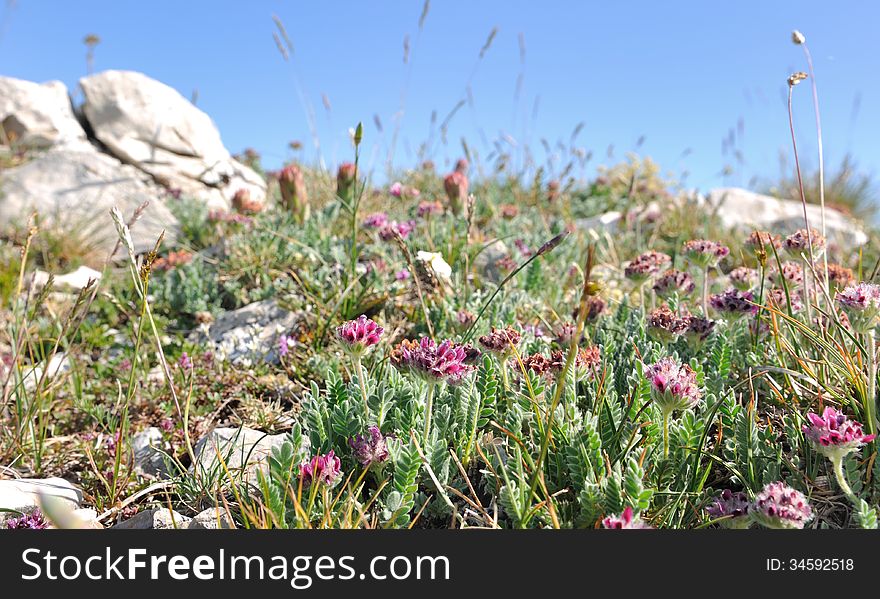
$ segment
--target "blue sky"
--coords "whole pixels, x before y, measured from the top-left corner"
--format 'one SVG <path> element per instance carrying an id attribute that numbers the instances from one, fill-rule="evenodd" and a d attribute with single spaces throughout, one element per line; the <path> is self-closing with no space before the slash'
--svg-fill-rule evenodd
<path id="1" fill-rule="evenodd" d="M 95 69 L 139 70 L 178 89 L 212 116 L 232 152 L 254 146 L 271 168 L 296 155 L 287 146 L 292 139 L 305 143 L 304 158 L 316 160 L 299 86 L 313 111 L 325 162 L 331 166 L 351 156 L 347 129 L 362 119 L 366 128 L 367 161 L 379 172 L 385 164 L 403 91 L 407 89 L 394 163 L 404 167 L 416 163 L 415 148 L 428 138 L 432 111 L 442 120 L 470 88 L 473 101 L 457 112 L 450 123 L 447 145 L 437 143 L 432 158 L 441 166 L 460 155 L 462 136 L 485 157 L 492 141 L 505 134 L 520 147 L 528 144 L 543 161 L 540 139 L 567 141 L 578 122 L 585 124 L 575 144 L 595 153 L 587 169 L 614 161 L 606 156 L 611 144 L 618 159 L 644 136 L 640 152 L 651 156 L 666 169 L 689 172 L 686 183 L 703 189 L 723 183 L 747 185 L 753 176 L 778 176 L 780 153 L 791 156 L 784 83 L 791 71 L 806 69 L 801 49 L 789 41 L 792 28 L 803 30 L 813 53 L 820 96 L 827 162 L 832 167 L 849 151 L 864 171 L 877 172 L 880 167 L 880 72 L 875 44 L 880 2 L 740 1 L 736 2 L 674 1 L 590 2 L 433 0 L 420 35 L 417 26 L 424 1 L 291 0 L 135 2 L 0 0 L 0 74 L 34 80 L 60 79 L 73 88 L 86 69 L 84 35 L 95 32 L 102 40 L 95 53 Z M 795 89 L 795 119 L 804 162 L 815 164 L 815 134 L 809 86 Z M 274 43 L 272 14 L 282 19 L 294 48 L 291 62 L 284 62 Z M 734 129 L 743 163 L 722 152 L 722 140 Z M 491 29 L 498 33 L 481 61 L 477 57 Z M 410 34 L 410 64 L 403 63 L 403 39 Z M 720 173 L 726 163 L 738 169 L 725 180 Z M 521 73 L 522 84 L 518 102 L 514 94 Z M 374 114 L 382 121 L 384 132 L 376 130 Z"/>

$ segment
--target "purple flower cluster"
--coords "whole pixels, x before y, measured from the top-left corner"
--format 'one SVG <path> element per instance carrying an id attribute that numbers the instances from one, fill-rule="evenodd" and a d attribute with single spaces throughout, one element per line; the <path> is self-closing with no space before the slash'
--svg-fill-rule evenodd
<path id="1" fill-rule="evenodd" d="M 804 269 L 797 261 L 786 261 L 781 264 L 781 269 L 774 269 L 771 275 L 778 284 L 786 283 L 789 287 L 798 287 L 802 285 L 804 280 Z"/>
<path id="2" fill-rule="evenodd" d="M 7 519 L 5 523 L 6 528 L 10 530 L 31 529 L 45 529 L 49 527 L 49 523 L 45 518 L 40 509 L 36 509 L 29 514 L 23 514 L 22 516 Z"/>
<path id="3" fill-rule="evenodd" d="M 492 328 L 490 333 L 479 337 L 478 342 L 482 346 L 488 351 L 502 357 L 507 356 L 511 353 L 512 349 L 520 343 L 522 335 L 518 330 L 511 326 L 500 329 Z"/>
<path id="4" fill-rule="evenodd" d="M 406 239 L 415 228 L 416 224 L 413 220 L 403 222 L 389 221 L 379 230 L 379 237 L 384 241 L 391 241 L 396 235 L 400 235 L 400 237 Z"/>
<path id="5" fill-rule="evenodd" d="M 654 284 L 653 289 L 658 296 L 662 298 L 670 298 L 676 293 L 682 296 L 688 296 L 695 290 L 695 283 L 693 278 L 689 273 L 675 269 L 669 269 L 660 275 L 656 280 Z"/>
<path id="6" fill-rule="evenodd" d="M 606 517 L 602 521 L 603 528 L 608 529 L 652 529 L 653 527 L 643 521 L 636 515 L 631 507 L 626 507 L 620 515 Z"/>
<path id="7" fill-rule="evenodd" d="M 792 313 L 799 313 L 803 308 L 803 304 L 798 296 L 791 291 L 787 296 L 784 289 L 778 287 L 769 290 L 766 294 L 765 301 L 767 305 L 783 311 L 787 311 L 789 307 L 789 302 Z"/>
<path id="8" fill-rule="evenodd" d="M 432 216 L 441 214 L 443 211 L 443 206 L 440 202 L 434 201 L 421 201 L 417 208 L 417 214 L 419 218 L 426 218 Z"/>
<path id="9" fill-rule="evenodd" d="M 360 356 L 368 348 L 378 343 L 384 331 L 384 329 L 375 322 L 364 315 L 360 315 L 357 319 L 345 323 L 336 328 L 336 336 L 342 345 L 344 350 L 349 354 L 356 357 Z"/>
<path id="10" fill-rule="evenodd" d="M 753 288 L 757 283 L 759 279 L 759 274 L 757 270 L 746 267 L 738 267 L 728 272 L 728 278 L 731 285 L 741 291 L 747 291 Z"/>
<path id="11" fill-rule="evenodd" d="M 388 215 L 384 212 L 378 212 L 368 215 L 363 222 L 363 226 L 370 228 L 375 228 L 380 229 L 386 226 L 389 220 Z"/>
<path id="12" fill-rule="evenodd" d="M 688 365 L 667 357 L 646 368 L 645 375 L 651 386 L 651 395 L 654 402 L 664 414 L 668 414 L 675 410 L 684 410 L 693 407 L 698 404 L 702 397 L 702 393 L 697 385 L 696 372 Z"/>
<path id="13" fill-rule="evenodd" d="M 752 505 L 747 496 L 744 492 L 733 492 L 726 488 L 713 503 L 706 508 L 706 511 L 711 518 L 716 519 L 720 519 L 719 524 L 725 528 L 738 529 L 748 528 L 751 522 L 749 516 Z"/>
<path id="14" fill-rule="evenodd" d="M 371 425 L 368 429 L 366 434 L 359 434 L 349 439 L 349 445 L 352 449 L 354 453 L 354 457 L 364 466 L 368 466 L 384 462 L 388 459 L 389 455 L 386 439 L 376 425 Z"/>
<path id="15" fill-rule="evenodd" d="M 712 334 L 716 325 L 715 321 L 700 316 L 690 315 L 688 319 L 688 327 L 684 334 L 689 345 L 693 348 L 697 348 L 703 344 Z"/>
<path id="16" fill-rule="evenodd" d="M 758 308 L 754 303 L 754 296 L 749 292 L 742 292 L 734 288 L 731 288 L 720 294 L 714 294 L 709 297 L 708 303 L 712 308 L 724 316 L 729 318 L 736 319 L 749 314 L 753 314 L 757 312 Z"/>
<path id="17" fill-rule="evenodd" d="M 326 455 L 317 454 L 310 460 L 301 464 L 300 471 L 303 486 L 308 487 L 314 481 L 327 486 L 332 486 L 339 478 L 341 474 L 341 462 L 331 449 Z"/>
<path id="18" fill-rule="evenodd" d="M 655 339 L 663 343 L 672 343 L 682 334 L 688 329 L 689 322 L 689 318 L 685 317 L 681 317 L 665 305 L 663 305 L 647 314 L 647 332 Z"/>
<path id="19" fill-rule="evenodd" d="M 781 482 L 774 482 L 766 485 L 752 505 L 751 514 L 756 521 L 766 527 L 776 529 L 802 529 L 813 517 L 812 509 L 804 495 Z"/>
<path id="20" fill-rule="evenodd" d="M 744 244 L 754 250 L 759 250 L 770 251 L 771 246 L 778 249 L 782 244 L 780 237 L 767 231 L 754 231 L 745 239 Z"/>
<path id="21" fill-rule="evenodd" d="M 642 283 L 659 273 L 662 266 L 670 262 L 671 258 L 666 254 L 651 250 L 640 255 L 633 260 L 625 267 L 624 272 L 626 277 L 638 283 Z"/>
<path id="22" fill-rule="evenodd" d="M 880 286 L 872 283 L 862 282 L 855 285 L 851 285 L 836 294 L 836 301 L 844 311 L 855 331 L 861 333 L 867 333 L 874 329 L 880 319 Z"/>
<path id="23" fill-rule="evenodd" d="M 727 256 L 730 251 L 728 247 L 715 241 L 700 239 L 686 241 L 683 245 L 683 253 L 690 261 L 703 267 L 717 266 L 720 260 Z"/>
<path id="24" fill-rule="evenodd" d="M 803 431 L 806 437 L 820 453 L 833 460 L 840 459 L 857 450 L 863 445 L 872 441 L 877 436 L 872 434 L 868 435 L 864 434 L 862 426 L 859 422 L 851 420 L 845 415 L 832 407 L 826 407 L 821 416 L 812 412 L 807 415 L 810 424 L 803 426 Z"/>
<path id="25" fill-rule="evenodd" d="M 826 246 L 826 239 L 820 232 L 813 228 L 809 230 L 805 229 L 800 229 L 785 239 L 784 244 L 786 250 L 795 254 L 799 255 L 804 251 L 809 251 L 811 240 L 813 252 L 823 250 Z"/>
<path id="26" fill-rule="evenodd" d="M 397 369 L 421 378 L 430 384 L 445 382 L 453 385 L 459 383 L 475 368 L 467 363 L 468 353 L 465 347 L 446 340 L 439 344 L 427 337 L 423 337 L 420 341 L 404 340 L 391 353 L 390 360 Z"/>
<path id="27" fill-rule="evenodd" d="M 291 348 L 296 342 L 295 338 L 286 334 L 282 334 L 278 340 L 278 355 L 283 358 L 287 356 Z"/>

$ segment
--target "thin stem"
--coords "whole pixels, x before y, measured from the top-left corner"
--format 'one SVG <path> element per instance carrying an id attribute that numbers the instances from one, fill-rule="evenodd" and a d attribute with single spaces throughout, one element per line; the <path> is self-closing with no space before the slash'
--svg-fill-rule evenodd
<path id="1" fill-rule="evenodd" d="M 427 444 L 430 437 L 430 432 L 432 417 L 434 390 L 437 383 L 429 383 L 428 385 L 425 408 L 425 423 L 423 439 L 423 443 Z"/>
<path id="2" fill-rule="evenodd" d="M 876 395 L 877 366 L 876 355 L 876 341 L 875 332 L 873 329 L 867 333 L 865 342 L 867 354 L 868 377 L 867 386 L 867 395 L 864 406 L 866 423 L 869 434 L 876 434 L 876 415 L 875 417 Z"/>
<path id="3" fill-rule="evenodd" d="M 811 265 L 815 265 L 815 261 L 813 253 L 813 245 L 812 232 L 809 223 L 805 193 L 800 165 L 793 118 L 793 112 L 792 105 L 794 84 L 789 83 L 788 104 L 789 123 L 792 142 L 795 165 L 800 197 L 802 204 L 805 227 L 808 239 L 809 261 Z"/>
<path id="4" fill-rule="evenodd" d="M 803 47 L 808 67 L 808 71 L 811 82 L 811 87 L 817 133 L 819 190 L 819 195 L 821 211 L 821 231 L 823 236 L 826 236 L 825 192 L 824 183 L 824 162 L 823 139 L 818 95 L 816 81 L 811 54 L 805 41 Z M 823 260 L 825 268 L 823 284 L 827 292 L 829 287 L 828 270 L 827 268 L 828 262 L 827 252 L 823 254 Z"/>
<path id="5" fill-rule="evenodd" d="M 370 413 L 368 401 L 368 394 L 366 384 L 366 373 L 362 365 L 362 360 L 360 355 L 354 358 L 354 365 L 356 370 L 364 405 L 365 420 L 369 421 L 369 415 Z"/>
<path id="6" fill-rule="evenodd" d="M 708 318 L 708 307 L 707 300 L 708 302 L 709 282 L 709 267 L 708 265 L 704 267 L 703 274 L 702 306 L 704 318 Z"/>
<path id="7" fill-rule="evenodd" d="M 843 461 L 843 457 L 837 457 L 835 458 L 829 458 L 832 464 L 834 474 L 838 484 L 849 500 L 856 506 L 858 506 L 859 501 L 846 480 L 842 465 Z"/>
<path id="8" fill-rule="evenodd" d="M 671 411 L 664 411 L 662 415 L 663 419 L 663 453 L 664 459 L 668 459 L 669 453 L 669 422 L 671 414 Z"/>

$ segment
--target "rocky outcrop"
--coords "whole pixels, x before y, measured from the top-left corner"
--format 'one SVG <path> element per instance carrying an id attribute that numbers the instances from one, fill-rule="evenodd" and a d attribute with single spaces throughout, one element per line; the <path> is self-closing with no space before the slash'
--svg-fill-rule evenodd
<path id="1" fill-rule="evenodd" d="M 65 147 L 82 149 L 89 146 L 86 134 L 75 117 L 66 86 L 58 80 L 41 84 L 7 77 L 0 77 L 0 143 L 8 143 L 31 148 Z"/>
<path id="2" fill-rule="evenodd" d="M 804 205 L 799 201 L 780 199 L 737 188 L 718 188 L 710 191 L 702 200 L 706 207 L 727 227 L 745 230 L 759 228 L 786 235 L 804 227 Z M 830 241 L 844 247 L 854 247 L 864 245 L 869 238 L 855 220 L 835 209 L 826 207 L 825 211 L 826 231 Z M 807 216 L 811 226 L 820 230 L 822 220 L 821 207 L 817 204 L 807 204 Z"/>
<path id="3" fill-rule="evenodd" d="M 192 335 L 191 340 L 200 345 L 204 345 L 221 359 L 239 366 L 247 366 L 260 362 L 277 363 L 279 359 L 279 339 L 281 335 L 290 333 L 302 316 L 279 307 L 275 300 L 265 300 L 251 303 L 239 309 L 220 314 L 214 322 L 199 329 Z"/>
<path id="4" fill-rule="evenodd" d="M 143 252 L 153 248 L 160 233 L 166 230 L 166 244 L 174 244 L 177 221 L 161 199 L 167 194 L 144 173 L 88 146 L 80 149 L 53 148 L 16 167 L 0 172 L 0 222 L 23 225 L 33 211 L 40 215 L 42 228 L 51 228 L 75 237 L 92 246 L 101 257 L 115 246 L 118 237 L 109 213 L 112 206 L 118 206 L 127 219 L 139 206 L 148 201 L 147 207 L 131 231 L 136 251 Z"/>
<path id="5" fill-rule="evenodd" d="M 266 469 L 266 461 L 273 448 L 281 446 L 287 437 L 286 433 L 273 435 L 245 427 L 240 428 L 217 428 L 197 442 L 194 448 L 195 456 L 195 472 L 197 476 L 215 478 L 222 484 L 230 482 L 226 470 L 234 477 L 254 482 L 256 469 Z"/>
<path id="6" fill-rule="evenodd" d="M 0 480 L 0 509 L 12 511 L 0 511 L 0 526 L 9 517 L 14 517 L 21 513 L 29 514 L 39 507 L 43 498 L 53 498 L 57 504 L 61 505 L 70 510 L 75 510 L 80 507 L 83 499 L 82 491 L 70 482 L 60 478 L 47 478 L 45 479 L 22 479 Z"/>
<path id="7" fill-rule="evenodd" d="M 80 82 L 86 102 L 77 110 L 72 107 L 67 88 L 58 81 L 41 84 L 0 76 L 0 146 L 29 150 L 23 163 L 0 171 L 0 222 L 5 227 L 25 227 L 31 214 L 38 212 L 42 229 L 52 228 L 92 246 L 100 258 L 117 243 L 117 235 L 108 211 L 116 205 L 128 219 L 140 205 L 148 205 L 131 233 L 138 253 L 152 249 L 160 233 L 165 230 L 165 247 L 175 244 L 177 222 L 167 205 L 170 191 L 208 204 L 212 208 L 229 208 L 233 195 L 240 189 L 247 189 L 252 200 L 259 203 L 265 200 L 266 184 L 256 172 L 232 158 L 212 120 L 173 89 L 138 72 L 108 71 L 86 77 Z"/>
<path id="8" fill-rule="evenodd" d="M 85 99 L 82 111 L 95 137 L 117 158 L 140 169 L 168 188 L 206 201 L 211 207 L 228 208 L 236 191 L 243 188 L 250 192 L 251 199 L 261 202 L 265 196 L 266 184 L 255 171 L 233 159 L 221 140 L 219 132 L 210 117 L 187 100 L 173 88 L 137 72 L 121 71 L 106 71 L 79 80 Z"/>

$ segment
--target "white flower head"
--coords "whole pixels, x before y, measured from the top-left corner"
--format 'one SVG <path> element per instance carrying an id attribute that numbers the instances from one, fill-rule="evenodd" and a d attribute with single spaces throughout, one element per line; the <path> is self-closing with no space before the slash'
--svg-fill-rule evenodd
<path id="1" fill-rule="evenodd" d="M 448 281 L 451 279 L 452 271 L 451 266 L 447 263 L 439 252 L 417 251 L 417 259 L 428 264 L 436 275 L 440 278 Z"/>
<path id="2" fill-rule="evenodd" d="M 792 35 L 792 42 L 797 45 L 803 44 L 806 40 L 804 35 L 798 30 L 793 30 Z"/>

